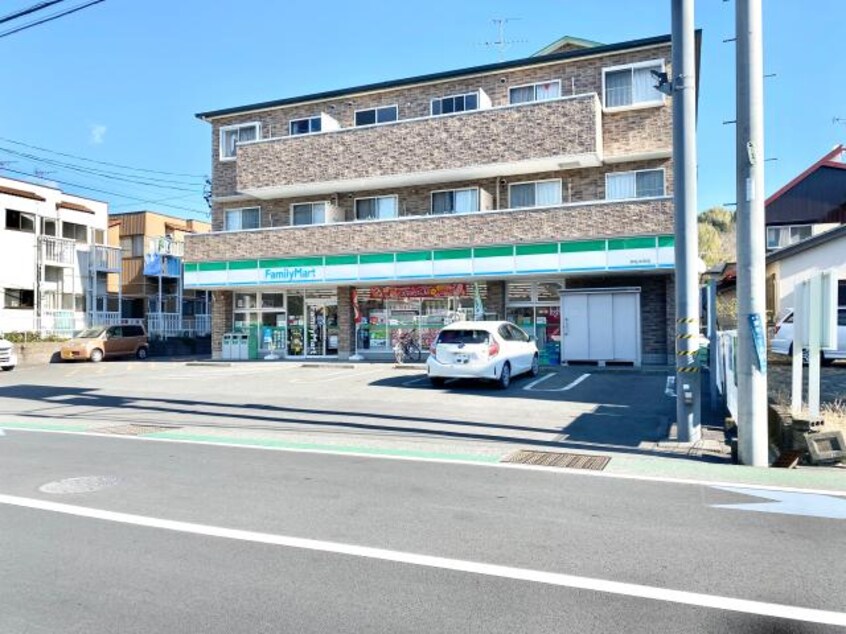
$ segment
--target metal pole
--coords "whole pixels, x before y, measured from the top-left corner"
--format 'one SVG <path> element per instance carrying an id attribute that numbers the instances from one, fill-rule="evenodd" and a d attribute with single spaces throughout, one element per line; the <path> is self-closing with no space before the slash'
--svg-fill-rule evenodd
<path id="1" fill-rule="evenodd" d="M 700 439 L 701 381 L 697 358 L 699 341 L 698 256 L 696 157 L 696 82 L 694 26 L 694 0 L 672 0 L 672 68 L 674 93 L 673 100 L 673 133 L 676 282 L 675 286 L 676 308 L 676 356 L 677 428 L 679 442 L 695 442 Z"/>
<path id="2" fill-rule="evenodd" d="M 720 412 L 718 398 L 717 381 L 717 348 L 718 344 L 717 325 L 717 309 L 716 286 L 716 278 L 712 276 L 708 283 L 708 304 L 708 329 L 707 329 L 709 341 L 709 385 L 710 403 L 711 411 L 714 413 Z"/>
<path id="3" fill-rule="evenodd" d="M 765 274 L 763 87 L 762 0 L 736 0 L 737 139 L 736 144 L 737 178 L 737 255 L 738 339 L 737 367 L 738 379 L 738 418 L 739 456 L 742 464 L 768 467 L 767 387 L 766 362 L 756 353 L 755 336 L 761 337 L 766 311 Z M 760 325 L 756 333 L 755 320 Z"/>

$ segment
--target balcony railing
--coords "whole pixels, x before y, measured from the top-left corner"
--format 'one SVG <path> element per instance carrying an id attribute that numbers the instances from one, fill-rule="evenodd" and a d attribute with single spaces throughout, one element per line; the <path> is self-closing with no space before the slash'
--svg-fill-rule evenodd
<path id="1" fill-rule="evenodd" d="M 92 245 L 90 253 L 93 269 L 102 272 L 121 272 L 121 249 L 118 247 L 114 247 L 99 245 Z"/>
<path id="2" fill-rule="evenodd" d="M 232 260 L 234 254 L 248 254 L 254 258 L 277 258 L 319 255 L 390 252 L 474 246 L 493 246 L 507 242 L 543 242 L 551 239 L 572 240 L 643 234 L 673 234 L 673 200 L 668 196 L 658 198 L 583 202 L 546 207 L 502 210 L 447 215 L 407 216 L 395 219 L 261 229 L 245 232 L 229 232 L 189 235 L 186 259 L 190 262 Z"/>
<path id="3" fill-rule="evenodd" d="M 144 259 L 144 275 L 158 277 L 158 276 L 167 277 L 180 277 L 182 272 L 181 263 L 181 258 L 176 256 L 154 253 L 148 253 Z"/>
<path id="4" fill-rule="evenodd" d="M 486 109 L 439 117 L 400 120 L 391 124 L 346 129 L 317 134 L 288 136 L 239 145 L 236 164 L 237 191 L 264 198 L 310 193 L 317 194 L 389 187 L 408 182 L 409 174 L 414 174 L 417 183 L 454 181 L 501 175 L 504 165 L 510 174 L 539 172 L 598 165 L 602 154 L 601 110 L 597 96 L 592 93 L 545 101 Z"/>
<path id="5" fill-rule="evenodd" d="M 42 257 L 44 264 L 54 266 L 74 266 L 75 262 L 76 242 L 72 239 L 68 239 L 49 236 L 39 236 L 42 253 Z"/>
<path id="6" fill-rule="evenodd" d="M 151 238 L 147 242 L 147 249 L 146 253 L 152 254 L 165 255 L 180 257 L 184 256 L 184 242 L 180 241 L 176 241 L 167 236 L 160 236 Z"/>
<path id="7" fill-rule="evenodd" d="M 74 333 L 78 332 L 86 327 L 86 317 L 85 313 L 69 310 L 49 310 L 43 312 L 41 316 L 37 318 L 37 330 L 43 335 L 51 335 L 63 337 L 72 337 Z"/>
<path id="8" fill-rule="evenodd" d="M 153 337 L 160 338 L 187 336 L 205 336 L 211 333 L 211 320 L 209 314 L 202 314 L 191 317 L 184 317 L 178 313 L 171 313 L 149 312 L 147 316 L 147 324 L 148 334 Z"/>

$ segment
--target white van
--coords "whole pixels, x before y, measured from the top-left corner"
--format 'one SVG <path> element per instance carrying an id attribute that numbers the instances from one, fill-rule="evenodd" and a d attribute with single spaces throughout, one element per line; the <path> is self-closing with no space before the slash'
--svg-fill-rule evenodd
<path id="1" fill-rule="evenodd" d="M 11 371 L 17 366 L 17 357 L 14 346 L 11 342 L 3 338 L 2 332 L 0 335 L 0 368 L 4 371 Z"/>
<path id="2" fill-rule="evenodd" d="M 792 355 L 793 351 L 794 325 L 794 313 L 791 311 L 777 322 L 771 344 L 771 350 L 774 354 L 787 355 Z M 821 364 L 829 365 L 838 359 L 846 359 L 846 306 L 840 306 L 838 310 L 838 345 L 836 350 L 821 350 Z"/>

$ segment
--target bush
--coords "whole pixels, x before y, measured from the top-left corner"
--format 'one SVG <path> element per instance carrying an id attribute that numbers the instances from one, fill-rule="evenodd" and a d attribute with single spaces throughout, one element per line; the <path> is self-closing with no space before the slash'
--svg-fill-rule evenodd
<path id="1" fill-rule="evenodd" d="M 37 332 L 26 332 L 11 332 L 3 334 L 3 338 L 11 342 L 20 344 L 29 343 L 52 342 L 61 342 L 66 341 L 69 337 L 56 335 L 42 335 Z"/>

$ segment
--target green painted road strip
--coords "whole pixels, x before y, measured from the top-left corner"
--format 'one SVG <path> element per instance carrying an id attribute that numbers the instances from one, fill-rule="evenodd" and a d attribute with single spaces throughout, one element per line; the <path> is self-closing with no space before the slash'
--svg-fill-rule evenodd
<path id="1" fill-rule="evenodd" d="M 32 430 L 63 431 L 70 431 L 79 432 L 92 431 L 90 424 L 60 424 L 40 423 L 18 422 L 4 422 L 0 424 L 0 429 L 7 429 L 11 430 L 15 429 Z"/>
<path id="2" fill-rule="evenodd" d="M 176 431 L 167 431 L 144 434 L 140 438 L 148 438 L 222 444 L 220 445 L 263 447 L 283 449 L 328 452 L 347 454 L 365 454 L 381 456 L 399 456 L 409 458 L 418 458 L 486 463 L 498 463 L 504 455 L 459 454 L 358 446 L 306 443 L 301 443 L 263 438 L 226 437 L 209 435 L 183 433 Z"/>

